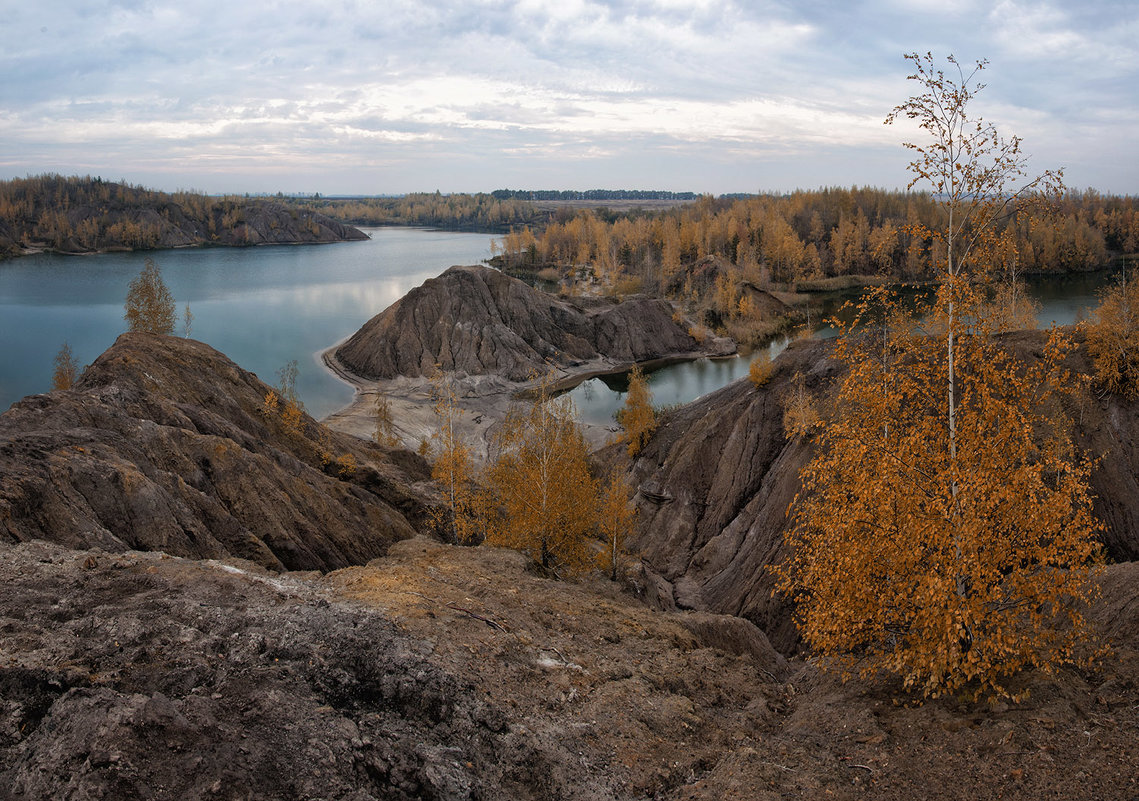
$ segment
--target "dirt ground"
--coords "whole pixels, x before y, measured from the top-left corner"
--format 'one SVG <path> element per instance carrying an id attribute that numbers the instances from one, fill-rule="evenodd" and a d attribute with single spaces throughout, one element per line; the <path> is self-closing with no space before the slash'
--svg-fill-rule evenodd
<path id="1" fill-rule="evenodd" d="M 1139 797 L 1139 564 L 1109 566 L 1096 616 L 1116 652 L 1094 671 L 1022 676 L 1018 688 L 1031 690 L 1023 704 L 975 704 L 952 699 L 916 703 L 888 682 L 841 682 L 801 660 L 784 661 L 749 622 L 711 614 L 654 612 L 638 600 L 636 575 L 621 586 L 605 580 L 559 581 L 537 575 L 520 554 L 496 549 L 447 546 L 419 538 L 398 543 L 384 559 L 333 573 L 270 574 L 248 563 L 195 562 L 152 553 L 81 552 L 42 543 L 0 547 L 0 799 L 172 798 L 705 799 L 1134 799 Z"/>
<path id="2" fill-rule="evenodd" d="M 615 796 L 684 799 L 869 798 L 882 799 L 1041 798 L 1139 798 L 1139 665 L 1135 645 L 1139 627 L 1139 570 L 1132 564 L 1111 567 L 1105 579 L 1105 600 L 1098 610 L 1105 637 L 1115 640 L 1115 654 L 1093 672 L 1062 671 L 1056 678 L 1033 674 L 1019 680 L 1030 696 L 1020 705 L 972 703 L 951 699 L 917 703 L 889 682 L 841 682 L 804 661 L 784 662 L 772 652 L 731 647 L 745 640 L 741 628 L 713 645 L 708 615 L 655 613 L 608 582 L 556 583 L 529 573 L 521 557 L 491 549 L 459 549 L 416 540 L 398 544 L 390 557 L 365 567 L 337 571 L 325 580 L 334 594 L 384 610 L 409 634 L 435 643 L 432 660 L 467 678 L 489 698 L 506 699 L 512 721 L 560 742 L 613 787 Z"/>

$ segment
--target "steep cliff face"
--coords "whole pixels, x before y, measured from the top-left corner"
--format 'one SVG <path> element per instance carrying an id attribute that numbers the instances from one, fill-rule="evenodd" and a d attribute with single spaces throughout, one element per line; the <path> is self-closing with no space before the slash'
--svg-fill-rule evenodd
<path id="1" fill-rule="evenodd" d="M 188 557 L 240 556 L 272 569 L 328 569 L 365 562 L 385 552 L 390 543 L 413 535 L 413 523 L 425 514 L 425 494 L 415 486 L 429 476 L 421 458 L 401 450 L 387 450 L 329 430 L 305 416 L 293 431 L 279 415 L 261 411 L 269 387 L 210 347 L 191 340 L 143 334 L 125 334 L 91 365 L 73 390 L 25 398 L 0 417 L 0 539 L 19 541 L 38 538 L 77 548 L 160 550 Z"/>
<path id="2" fill-rule="evenodd" d="M 814 453 L 810 441 L 787 438 L 782 425 L 783 401 L 796 374 L 802 374 L 810 391 L 824 398 L 842 372 L 826 342 L 795 342 L 775 363 L 774 375 L 759 389 L 744 379 L 670 414 L 632 466 L 633 485 L 637 486 L 638 533 L 630 548 L 643 555 L 653 576 L 656 603 L 664 608 L 702 609 L 749 618 L 785 653 L 795 649 L 798 637 L 785 601 L 773 594 L 775 580 L 768 567 L 785 559 L 784 534 L 790 523 L 788 511 L 800 488 L 798 475 Z M 1083 452 L 1100 459 L 1092 478 L 1095 516 L 1105 524 L 1100 537 L 1110 560 L 1139 560 L 1139 404 L 1114 396 L 1079 395 L 1073 398 L 1071 410 L 1076 441 Z M 1036 359 L 1044 342 L 1043 332 L 1020 332 L 1004 339 L 1023 359 Z M 1082 345 L 1070 357 L 1068 367 L 1077 374 L 1091 370 Z M 602 458 L 618 459 L 614 450 Z"/>
<path id="3" fill-rule="evenodd" d="M 775 371 L 766 385 L 757 389 L 747 380 L 737 381 L 668 415 L 632 467 L 638 512 L 637 535 L 629 548 L 642 555 L 655 579 L 655 602 L 663 608 L 703 609 L 747 617 L 764 630 L 778 649 L 790 650 L 798 638 L 786 603 L 771 594 L 775 580 L 766 567 L 784 559 L 783 538 L 788 522 L 787 511 L 799 488 L 798 473 L 811 457 L 808 442 L 787 439 L 782 428 L 783 399 L 796 373 L 803 373 L 811 391 L 823 392 L 839 369 L 822 341 L 794 343 L 775 363 Z"/>
<path id="4" fill-rule="evenodd" d="M 437 363 L 446 371 L 499 375 L 513 381 L 522 381 L 549 362 L 563 366 L 598 358 L 628 363 L 699 350 L 699 345 L 673 318 L 673 308 L 663 300 L 635 299 L 618 304 L 602 301 L 579 305 L 544 293 L 493 269 L 477 266 L 453 267 L 415 289 L 366 324 L 334 353 L 337 360 L 352 373 L 371 380 L 430 375 Z"/>

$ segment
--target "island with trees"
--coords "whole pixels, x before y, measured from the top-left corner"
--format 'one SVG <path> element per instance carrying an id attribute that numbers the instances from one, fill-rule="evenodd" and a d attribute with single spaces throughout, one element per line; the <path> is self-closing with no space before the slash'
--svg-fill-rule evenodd
<path id="1" fill-rule="evenodd" d="M 319 243 L 367 239 L 365 234 L 352 227 L 312 211 L 286 207 L 270 200 L 244 197 L 215 197 L 193 192 L 166 193 L 100 178 L 43 175 L 0 182 L 0 258 L 41 251 L 74 254 L 121 250 L 151 250 L 176 247 Z"/>

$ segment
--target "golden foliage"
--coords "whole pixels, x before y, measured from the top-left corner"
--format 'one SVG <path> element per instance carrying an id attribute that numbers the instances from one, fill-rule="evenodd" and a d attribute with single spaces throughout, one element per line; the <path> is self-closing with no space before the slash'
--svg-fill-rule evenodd
<path id="1" fill-rule="evenodd" d="M 617 581 L 622 556 L 625 552 L 625 543 L 632 530 L 636 510 L 630 501 L 631 491 L 626 479 L 616 470 L 601 490 L 599 501 L 598 529 L 606 548 L 598 554 L 598 562 L 602 569 L 609 573 L 612 580 Z"/>
<path id="2" fill-rule="evenodd" d="M 432 394 L 435 401 L 434 410 L 440 424 L 427 449 L 433 455 L 432 478 L 441 486 L 444 497 L 444 506 L 433 513 L 436 528 L 447 532 L 454 542 L 467 543 L 476 541 L 480 533 L 474 463 L 469 450 L 457 428 L 462 413 L 452 379 L 437 366 L 431 378 Z"/>
<path id="3" fill-rule="evenodd" d="M 291 435 L 298 436 L 303 432 L 304 426 L 304 416 L 303 407 L 297 400 L 287 400 L 281 410 L 281 417 L 282 425 L 286 433 Z"/>
<path id="4" fill-rule="evenodd" d="M 799 372 L 792 378 L 792 385 L 783 398 L 783 428 L 786 435 L 791 438 L 809 437 L 821 424 L 821 419 L 814 399 L 806 388 L 805 379 Z"/>
<path id="5" fill-rule="evenodd" d="M 863 303 L 836 346 L 836 355 L 849 369 L 837 396 L 834 416 L 821 426 L 817 455 L 804 470 L 789 542 L 794 557 L 778 569 L 780 588 L 794 598 L 803 635 L 828 664 L 870 675 L 883 670 L 900 676 L 905 687 L 934 696 L 971 687 L 975 693 L 1002 693 L 1002 678 L 1030 666 L 1049 670 L 1074 656 L 1090 634 L 1080 609 L 1094 594 L 1087 564 L 1099 554 L 1088 486 L 1091 462 L 1076 458 L 1058 397 L 1072 381 L 1060 364 L 1072 345 L 1053 329 L 1040 361 L 1024 364 L 998 346 L 977 314 L 982 302 L 964 281 L 943 286 L 932 314 L 948 321 L 938 336 L 920 335 L 914 322 L 904 326 L 897 303 L 881 291 Z M 947 338 L 955 334 L 958 398 L 955 439 L 951 440 L 946 411 Z"/>
<path id="6" fill-rule="evenodd" d="M 168 335 L 175 331 L 175 305 L 172 295 L 162 279 L 160 269 L 154 261 L 147 257 L 142 271 L 130 283 L 125 303 L 124 317 L 127 322 L 129 332 L 145 332 Z"/>
<path id="7" fill-rule="evenodd" d="M 269 389 L 265 396 L 263 404 L 260 410 L 262 414 L 268 418 L 276 415 L 279 410 L 280 399 L 275 390 Z"/>
<path id="8" fill-rule="evenodd" d="M 485 540 L 488 544 L 506 546 L 525 552 L 547 569 L 563 568 L 571 573 L 584 570 L 593 564 L 588 543 L 596 530 L 598 486 L 589 471 L 586 444 L 576 420 L 575 408 L 567 395 L 552 400 L 547 382 L 540 387 L 538 400 L 527 407 L 512 410 L 495 440 L 497 457 L 486 470 L 487 484 L 497 516 L 491 523 Z"/>
<path id="9" fill-rule="evenodd" d="M 766 384 L 770 379 L 774 371 L 774 365 L 768 349 L 762 347 L 754 356 L 749 366 L 749 379 L 753 385 L 758 388 Z"/>
<path id="10" fill-rule="evenodd" d="M 1087 326 L 1087 337 L 1089 352 L 1092 358 L 1096 382 L 1106 390 L 1130 397 L 1139 396 L 1139 284 L 1123 282 L 1117 287 L 1105 292 L 1093 319 Z"/>
<path id="11" fill-rule="evenodd" d="M 377 393 L 374 404 L 373 411 L 375 426 L 373 433 L 373 440 L 379 444 L 391 448 L 398 447 L 401 443 L 395 432 L 394 422 L 392 414 L 391 404 L 387 397 L 381 393 Z"/>
<path id="12" fill-rule="evenodd" d="M 337 471 L 338 475 L 343 478 L 349 478 L 354 475 L 357 469 L 357 461 L 355 457 L 352 453 L 346 453 L 336 458 Z"/>
<path id="13" fill-rule="evenodd" d="M 624 405 L 619 416 L 619 421 L 623 428 L 628 454 L 634 458 L 647 443 L 656 427 L 655 413 L 652 404 L 652 396 L 645 376 L 638 366 L 634 366 L 629 375 L 629 382 Z"/>
<path id="14" fill-rule="evenodd" d="M 280 414 L 282 429 L 289 435 L 300 436 L 304 429 L 304 405 L 297 397 L 295 387 L 298 371 L 297 362 L 292 360 L 277 372 L 281 382 L 277 387 L 269 389 L 266 393 L 259 411 L 268 421 Z M 330 455 L 323 460 L 326 465 L 331 458 Z"/>
<path id="15" fill-rule="evenodd" d="M 54 359 L 54 367 L 51 391 L 70 389 L 78 379 L 79 371 L 79 366 L 73 355 L 68 343 L 64 342 Z"/>
<path id="16" fill-rule="evenodd" d="M 1037 328 L 1037 318 L 1041 305 L 1028 295 L 1026 287 L 1022 281 L 1013 280 L 1000 283 L 994 291 L 993 298 L 982 311 L 988 321 L 989 326 L 993 333 L 997 333 L 1022 330 L 1031 330 Z"/>

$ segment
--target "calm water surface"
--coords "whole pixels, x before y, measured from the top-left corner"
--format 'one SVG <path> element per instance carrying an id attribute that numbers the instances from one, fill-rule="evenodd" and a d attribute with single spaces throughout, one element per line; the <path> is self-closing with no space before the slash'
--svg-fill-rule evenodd
<path id="1" fill-rule="evenodd" d="M 725 359 L 704 359 L 665 367 L 647 374 L 654 405 L 661 406 L 686 403 L 747 375 L 754 353 Z M 1037 320 L 1041 327 L 1070 324 L 1089 316 L 1089 311 L 1099 305 L 1098 293 L 1116 277 L 1107 271 L 1066 277 L 1029 279 L 1029 291 L 1042 306 Z M 584 421 L 601 425 L 615 425 L 615 413 L 623 406 L 627 383 L 626 374 L 589 379 L 569 393 Z M 815 337 L 834 336 L 834 330 L 818 322 L 832 314 L 847 300 L 856 300 L 860 292 L 823 294 L 816 298 L 817 305 L 811 313 Z M 765 347 L 772 358 L 787 347 L 789 340 L 783 337 Z"/>
<path id="2" fill-rule="evenodd" d="M 318 353 L 349 335 L 412 288 L 454 264 L 474 264 L 489 256 L 490 235 L 398 228 L 367 229 L 370 241 L 316 246 L 279 246 L 242 249 L 192 249 L 153 252 L 180 310 L 189 302 L 193 316 L 192 337 L 205 341 L 271 384 L 277 382 L 277 370 L 294 358 L 300 363 L 297 391 L 311 413 L 320 418 L 349 403 L 353 391 L 320 366 Z M 141 270 L 146 254 L 134 253 L 73 257 L 38 255 L 0 263 L 0 411 L 23 396 L 49 389 L 54 357 L 65 340 L 81 364 L 92 362 L 124 330 L 123 303 L 130 280 Z M 703 359 L 654 370 L 648 377 L 656 405 L 687 403 L 747 374 L 751 355 L 719 360 Z M 1029 287 L 1042 306 L 1041 325 L 1074 323 L 1098 304 L 1097 294 L 1112 276 L 1098 273 L 1067 278 L 1034 280 Z M 623 404 L 627 377 L 618 375 L 588 380 L 570 392 L 584 420 L 605 425 Z M 822 296 L 811 317 L 818 322 L 846 299 L 841 295 Z M 767 346 L 773 358 L 787 345 L 786 339 Z M 831 331 L 816 325 L 816 336 L 827 336 Z"/>
<path id="3" fill-rule="evenodd" d="M 139 273 L 148 254 L 156 260 L 177 303 L 179 318 L 187 302 L 193 315 L 192 337 L 206 342 L 271 384 L 277 383 L 277 370 L 293 358 L 299 362 L 298 393 L 313 416 L 322 417 L 350 402 L 353 390 L 320 366 L 317 354 L 350 334 L 412 288 L 455 264 L 473 264 L 489 257 L 490 235 L 397 228 L 363 229 L 373 237 L 369 241 L 310 246 L 191 249 L 72 257 L 44 254 L 0 262 L 0 412 L 23 396 L 49 390 L 54 357 L 65 340 L 81 365 L 90 363 L 124 331 L 123 304 L 130 280 Z"/>

